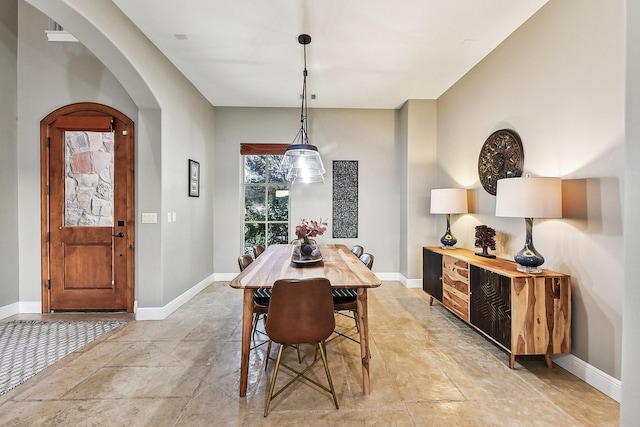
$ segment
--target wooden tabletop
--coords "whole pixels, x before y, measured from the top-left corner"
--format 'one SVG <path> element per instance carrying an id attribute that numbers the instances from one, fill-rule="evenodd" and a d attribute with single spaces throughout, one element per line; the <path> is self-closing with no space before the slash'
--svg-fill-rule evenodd
<path id="1" fill-rule="evenodd" d="M 291 262 L 292 245 L 271 245 L 243 271 L 231 281 L 230 286 L 234 288 L 243 289 L 272 287 L 274 282 L 279 279 L 296 279 L 320 277 L 325 277 L 329 279 L 333 287 L 344 288 L 373 288 L 381 285 L 381 281 L 351 252 L 347 246 L 339 244 L 317 245 L 322 255 L 322 261 L 312 265 L 298 265 Z"/>

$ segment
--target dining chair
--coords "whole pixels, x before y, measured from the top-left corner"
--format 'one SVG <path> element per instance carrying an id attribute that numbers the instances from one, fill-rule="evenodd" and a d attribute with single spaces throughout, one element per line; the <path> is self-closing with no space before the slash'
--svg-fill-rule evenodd
<path id="1" fill-rule="evenodd" d="M 254 258 L 256 258 L 265 251 L 265 250 L 264 246 L 260 245 L 257 245 L 252 248 L 253 250 Z"/>
<path id="2" fill-rule="evenodd" d="M 269 289 L 256 289 L 254 293 L 253 318 L 252 323 L 252 337 L 257 332 L 264 334 L 264 332 L 258 330 L 257 326 L 261 317 L 265 323 L 264 317 L 267 315 L 271 294 Z M 249 254 L 245 254 L 238 257 L 238 263 L 241 272 L 252 263 L 254 259 Z M 265 341 L 251 348 L 252 349 L 257 348 L 268 341 Z"/>
<path id="3" fill-rule="evenodd" d="M 355 245 L 350 248 L 350 251 L 356 255 L 359 259 L 361 257 L 364 251 L 363 247 L 360 245 Z"/>
<path id="4" fill-rule="evenodd" d="M 357 293 L 356 289 L 348 288 L 340 289 L 338 288 L 333 290 L 334 311 L 338 314 L 346 316 L 354 319 L 356 331 L 359 331 L 359 320 L 357 308 Z M 367 267 L 370 271 L 373 268 L 374 257 L 371 253 L 363 253 L 359 258 Z M 343 332 L 336 330 L 333 331 L 338 335 L 344 337 L 359 344 L 359 341 Z M 347 311 L 351 313 L 350 315 L 344 314 L 343 311 Z"/>
<path id="5" fill-rule="evenodd" d="M 372 254 L 368 253 L 363 253 L 359 258 L 367 267 L 370 271 L 372 268 L 372 266 L 374 261 L 374 257 Z"/>
<path id="6" fill-rule="evenodd" d="M 325 391 L 331 394 L 335 407 L 339 409 L 337 398 L 331 377 L 327 360 L 325 340 L 333 333 L 335 323 L 330 280 L 323 278 L 311 278 L 309 279 L 285 279 L 277 280 L 273 285 L 265 329 L 270 339 L 267 353 L 266 364 L 268 362 L 272 342 L 280 344 L 265 405 L 264 416 L 268 415 L 271 401 L 298 379 L 305 379 Z M 304 370 L 298 371 L 282 362 L 283 351 L 286 347 L 304 343 L 314 343 L 321 357 L 328 383 L 328 387 L 305 375 L 315 364 L 318 359 L 314 359 Z M 274 390 L 279 370 L 282 367 L 293 373 L 294 377 L 274 394 Z"/>

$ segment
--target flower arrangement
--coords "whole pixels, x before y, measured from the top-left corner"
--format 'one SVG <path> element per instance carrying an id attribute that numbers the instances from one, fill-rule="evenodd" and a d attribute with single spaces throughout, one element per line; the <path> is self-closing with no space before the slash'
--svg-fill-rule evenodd
<path id="1" fill-rule="evenodd" d="M 297 225 L 295 230 L 297 238 L 306 240 L 309 237 L 316 237 L 317 235 L 321 235 L 326 231 L 327 227 L 327 221 L 320 218 L 319 221 L 301 219 L 301 223 Z"/>

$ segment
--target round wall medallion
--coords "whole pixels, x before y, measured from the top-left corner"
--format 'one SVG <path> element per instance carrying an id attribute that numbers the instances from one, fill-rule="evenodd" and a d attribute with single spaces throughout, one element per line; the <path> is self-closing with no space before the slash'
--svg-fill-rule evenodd
<path id="1" fill-rule="evenodd" d="M 514 130 L 503 129 L 495 132 L 489 136 L 483 145 L 480 152 L 478 162 L 478 172 L 480 181 L 484 189 L 492 195 L 496 195 L 497 185 L 498 180 L 504 178 L 520 177 L 522 174 L 524 158 L 523 147 L 519 136 Z"/>

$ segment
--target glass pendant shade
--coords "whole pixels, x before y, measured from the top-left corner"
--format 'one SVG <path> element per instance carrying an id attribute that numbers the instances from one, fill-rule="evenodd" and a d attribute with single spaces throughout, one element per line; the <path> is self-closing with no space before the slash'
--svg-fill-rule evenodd
<path id="1" fill-rule="evenodd" d="M 293 143 L 289 145 L 284 154 L 280 167 L 280 171 L 286 172 L 286 178 L 291 184 L 300 183 L 323 183 L 325 170 L 320 156 L 317 147 L 309 143 L 307 131 L 307 115 L 306 80 L 307 76 L 306 59 L 306 45 L 311 42 L 311 37 L 306 34 L 301 34 L 298 38 L 299 43 L 304 46 L 304 60 L 303 83 L 301 114 L 300 120 L 301 126 Z"/>
<path id="2" fill-rule="evenodd" d="M 284 155 L 280 168 L 287 171 L 286 178 L 290 183 L 323 183 L 325 170 L 322 161 L 318 152 L 317 147 L 308 143 L 302 144 L 293 144 L 288 147 Z"/>

